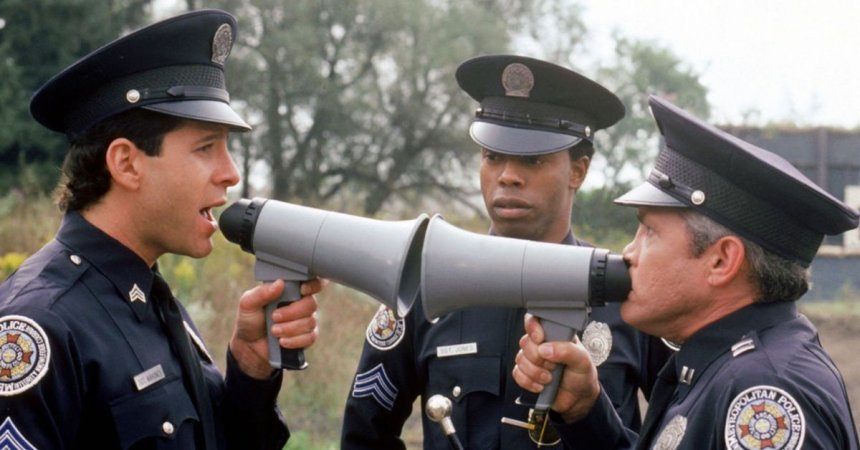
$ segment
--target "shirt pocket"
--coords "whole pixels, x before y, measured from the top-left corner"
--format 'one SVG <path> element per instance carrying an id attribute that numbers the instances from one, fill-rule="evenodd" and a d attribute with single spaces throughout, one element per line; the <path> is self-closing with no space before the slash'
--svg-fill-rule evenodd
<path id="1" fill-rule="evenodd" d="M 111 403 L 110 407 L 121 448 L 128 449 L 139 442 L 160 439 L 164 442 L 174 441 L 181 435 L 179 431 L 189 431 L 193 438 L 192 424 L 200 421 L 195 408 L 184 386 L 181 378 L 174 378 L 156 387 L 152 387 L 117 400 Z"/>
<path id="2" fill-rule="evenodd" d="M 455 403 L 460 402 L 471 394 L 482 393 L 498 396 L 501 390 L 500 384 L 501 359 L 497 356 L 480 356 L 474 355 L 445 358 L 436 358 L 430 361 L 428 369 L 428 395 L 440 394 L 449 398 Z"/>

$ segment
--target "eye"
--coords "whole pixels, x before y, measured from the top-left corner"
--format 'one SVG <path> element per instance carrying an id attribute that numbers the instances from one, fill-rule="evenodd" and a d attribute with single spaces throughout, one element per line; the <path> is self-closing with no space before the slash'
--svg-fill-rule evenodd
<path id="1" fill-rule="evenodd" d="M 485 150 L 482 154 L 483 159 L 487 161 L 494 162 L 499 161 L 500 157 L 497 153 Z"/>
<path id="2" fill-rule="evenodd" d="M 523 156 L 522 159 L 523 163 L 527 165 L 533 166 L 537 166 L 542 164 L 543 163 L 543 159 L 539 156 Z"/>
<path id="3" fill-rule="evenodd" d="M 206 153 L 211 152 L 214 147 L 214 143 L 208 143 L 197 148 L 195 151 L 200 152 Z"/>

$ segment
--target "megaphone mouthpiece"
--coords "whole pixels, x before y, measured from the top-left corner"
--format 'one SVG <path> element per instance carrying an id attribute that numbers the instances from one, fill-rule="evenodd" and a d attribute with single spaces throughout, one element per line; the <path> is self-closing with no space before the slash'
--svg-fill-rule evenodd
<path id="1" fill-rule="evenodd" d="M 256 198 L 252 200 L 244 199 L 240 199 L 223 211 L 219 218 L 219 227 L 226 239 L 239 245 L 244 251 L 254 254 L 253 239 L 255 227 L 261 209 L 266 200 Z"/>

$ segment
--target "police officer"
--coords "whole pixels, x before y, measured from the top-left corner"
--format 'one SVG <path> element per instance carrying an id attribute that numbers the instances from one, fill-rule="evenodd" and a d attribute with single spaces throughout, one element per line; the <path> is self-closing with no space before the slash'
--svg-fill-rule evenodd
<path id="1" fill-rule="evenodd" d="M 485 205 L 491 220 L 490 234 L 570 245 L 589 245 L 573 236 L 570 221 L 573 200 L 587 173 L 593 152 L 593 132 L 613 125 L 625 115 L 624 106 L 614 94 L 582 75 L 551 63 L 520 56 L 497 55 L 474 58 L 463 63 L 456 72 L 457 83 L 480 104 L 469 132 L 481 149 L 480 181 Z M 408 316 L 399 320 L 391 310 L 381 307 L 367 328 L 366 341 L 345 411 L 342 438 L 343 449 L 404 449 L 400 433 L 418 396 L 424 405 L 431 396 L 441 394 L 452 400 L 452 422 L 465 449 L 535 449 L 536 443 L 525 429 L 500 424 L 500 420 L 526 422 L 530 407 L 515 403 L 522 393 L 511 377 L 524 311 L 510 308 L 464 310 L 448 314 L 432 324 L 424 318 L 421 305 L 414 305 Z M 592 322 L 583 335 L 600 370 L 600 376 L 626 426 L 637 429 L 640 424 L 637 390 L 649 388 L 653 377 L 670 352 L 662 343 L 651 339 L 621 322 L 617 306 L 595 309 Z M 450 448 L 444 431 L 427 417 L 423 417 L 424 449 Z"/>
<path id="2" fill-rule="evenodd" d="M 288 439 L 288 430 L 275 404 L 283 374 L 268 367 L 264 306 L 277 298 L 283 289 L 283 281 L 256 287 L 242 294 L 226 361 L 226 379 L 221 375 L 187 312 L 158 273 L 157 259 L 166 252 L 202 258 L 210 253 L 217 225 L 212 210 L 226 202 L 226 189 L 240 180 L 227 148 L 228 132 L 251 129 L 230 106 L 223 68 L 237 32 L 235 18 L 221 11 L 201 10 L 168 19 L 123 37 L 81 59 L 47 82 L 31 99 L 33 117 L 49 129 L 64 133 L 71 143 L 59 189 L 59 205 L 65 213 L 56 237 L 28 259 L 0 288 L 0 447 L 54 449 L 102 448 L 169 449 L 280 449 Z M 273 331 L 284 347 L 302 348 L 316 340 L 315 299 L 310 295 L 322 288 L 316 280 L 303 285 L 304 299 L 275 312 Z"/>
<path id="3" fill-rule="evenodd" d="M 782 158 L 714 128 L 660 98 L 652 97 L 649 104 L 666 142 L 646 183 L 615 200 L 619 204 L 637 207 L 641 226 L 623 254 L 630 265 L 633 290 L 620 309 L 624 320 L 639 329 L 681 344 L 679 352 L 665 365 L 654 388 L 643 428 L 638 435 L 613 417 L 609 401 L 598 385 L 595 370 L 581 346 L 569 343 L 542 343 L 542 327 L 531 317 L 526 323 L 527 334 L 514 376 L 520 386 L 538 391 L 547 373 L 543 366 L 547 361 L 567 364 L 553 409 L 556 427 L 566 441 L 576 442 L 577 448 L 697 449 L 858 449 L 858 440 L 843 381 L 834 364 L 820 344 L 814 326 L 796 310 L 795 301 L 808 290 L 808 268 L 825 234 L 836 234 L 858 227 L 858 212 L 820 189 Z"/>

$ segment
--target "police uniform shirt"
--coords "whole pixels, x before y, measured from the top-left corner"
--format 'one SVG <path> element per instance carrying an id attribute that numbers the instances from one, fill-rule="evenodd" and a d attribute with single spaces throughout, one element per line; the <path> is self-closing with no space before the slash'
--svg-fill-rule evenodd
<path id="1" fill-rule="evenodd" d="M 431 324 L 424 317 L 420 298 L 405 318 L 398 319 L 391 310 L 382 307 L 368 327 L 366 340 L 345 411 L 341 444 L 343 449 L 406 449 L 401 437 L 402 429 L 413 408 L 414 399 L 421 396 L 423 405 L 432 395 L 441 394 L 451 399 L 453 405 L 451 418 L 459 439 L 467 449 L 516 449 L 537 448 L 524 429 L 499 423 L 502 417 L 526 421 L 529 408 L 514 403 L 523 392 L 511 377 L 520 337 L 524 334 L 523 323 L 524 309 L 498 308 L 478 308 L 452 312 Z M 622 323 L 617 304 L 592 310 L 593 334 L 584 336 L 584 341 L 592 341 L 593 356 L 605 360 L 598 368 L 601 383 L 611 395 L 615 407 L 627 426 L 638 429 L 640 422 L 637 389 L 650 387 L 656 374 L 670 353 L 667 347 Z M 424 449 L 444 449 L 451 447 L 440 426 L 432 421 L 422 412 Z M 569 234 L 563 244 L 584 245 Z M 541 448 L 566 448 L 560 444 Z"/>
<path id="2" fill-rule="evenodd" d="M 820 344 L 814 327 L 804 316 L 797 314 L 794 302 L 754 304 L 721 319 L 698 332 L 688 340 L 666 366 L 665 376 L 668 381 L 669 403 L 664 407 L 648 412 L 638 445 L 636 433 L 623 429 L 616 419 L 613 431 L 602 434 L 592 433 L 593 427 L 604 426 L 611 418 L 604 397 L 584 420 L 570 425 L 555 424 L 565 441 L 575 442 L 578 448 L 627 448 L 673 450 L 742 449 L 828 449 L 852 450 L 860 448 L 843 381 L 835 366 Z"/>
<path id="3" fill-rule="evenodd" d="M 56 238 L 31 257 L 0 288 L 0 448 L 78 448 L 195 449 L 194 426 L 200 419 L 182 380 L 181 366 L 173 351 L 149 295 L 154 272 L 137 255 L 87 222 L 79 213 L 67 213 Z M 280 372 L 261 382 L 244 375 L 228 351 L 226 381 L 219 373 L 184 308 L 179 307 L 191 335 L 207 386 L 213 410 L 218 449 L 281 449 L 289 433 L 274 403 L 281 384 Z"/>

